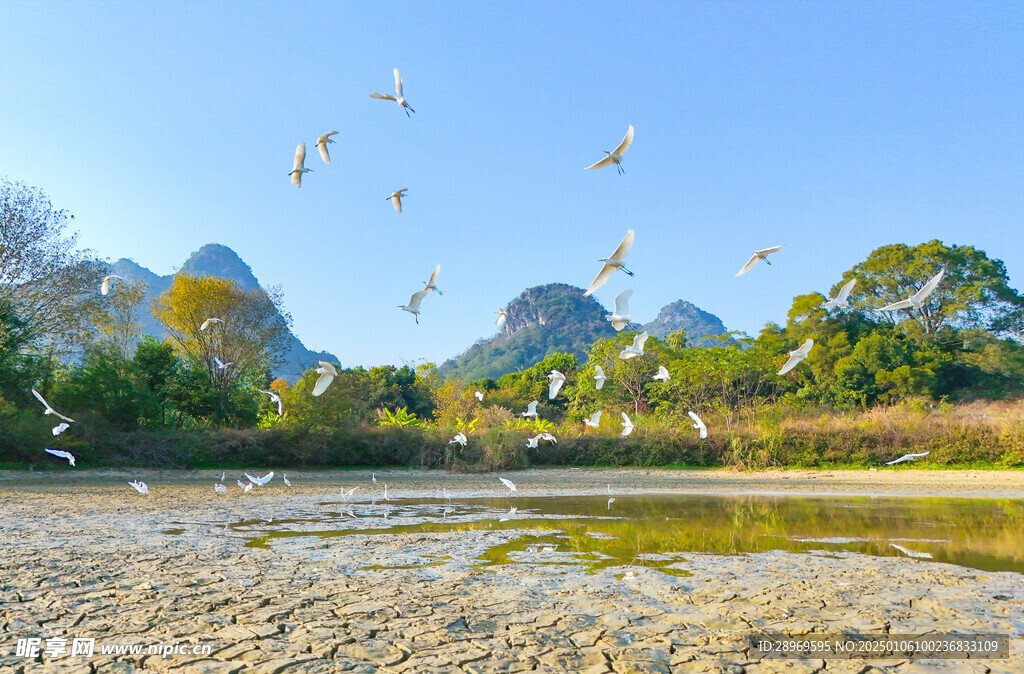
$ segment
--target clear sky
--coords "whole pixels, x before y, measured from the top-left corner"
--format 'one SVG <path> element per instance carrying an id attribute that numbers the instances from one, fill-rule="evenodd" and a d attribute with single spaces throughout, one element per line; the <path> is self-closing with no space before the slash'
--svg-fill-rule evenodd
<path id="1" fill-rule="evenodd" d="M 57 206 L 74 213 L 81 246 L 110 261 L 126 256 L 162 275 L 171 272 L 203 244 L 216 241 L 237 250 L 263 284 L 281 284 L 296 332 L 309 348 L 332 350 L 345 366 L 446 359 L 493 332 L 495 311 L 528 287 L 555 281 L 586 287 L 628 229 L 637 231 L 629 262 L 635 279 L 618 274 L 595 295 L 607 308 L 621 289 L 632 287 L 631 315 L 643 323 L 669 302 L 683 298 L 719 316 L 729 328 L 756 334 L 766 321 L 784 322 L 793 295 L 827 290 L 878 245 L 928 241 L 976 245 L 1007 264 L 1013 286 L 1024 287 L 1024 8 L 1021 2 L 886 2 L 876 2 L 167 2 L 4 2 L 0 7 L 0 174 L 42 188 Z M 419 324 L 399 309 L 439 262 L 441 295 L 426 298 Z M 613 168 L 583 171 L 617 145 L 631 123 L 636 135 L 619 177 Z M 372 91 L 392 92 L 394 66 L 402 72 L 412 120 L 393 103 L 369 99 Z M 786 243 L 773 261 L 738 279 L 732 277 L 754 249 Z M 297 142 L 307 142 L 309 173 L 298 191 L 288 181 Z M 318 135 L 338 129 L 330 166 L 323 165 L 313 146 Z M 385 198 L 397 188 L 410 189 L 400 216 Z"/>

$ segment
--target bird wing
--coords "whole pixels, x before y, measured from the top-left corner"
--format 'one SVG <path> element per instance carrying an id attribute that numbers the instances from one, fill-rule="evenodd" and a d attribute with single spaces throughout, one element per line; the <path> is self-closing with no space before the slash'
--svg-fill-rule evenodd
<path id="1" fill-rule="evenodd" d="M 514 491 L 516 488 L 514 484 L 514 483 L 507 479 L 502 477 L 497 478 L 502 482 L 505 486 Z"/>
<path id="2" fill-rule="evenodd" d="M 609 155 L 603 159 L 585 168 L 585 170 L 590 170 L 603 168 L 610 165 L 614 163 L 613 159 Z"/>
<path id="3" fill-rule="evenodd" d="M 57 457 L 67 459 L 69 460 L 73 458 L 73 455 L 69 452 L 63 450 L 45 449 L 44 451 L 53 455 Z"/>
<path id="4" fill-rule="evenodd" d="M 292 176 L 290 181 L 293 186 L 297 187 L 301 187 L 302 172 L 293 170 L 290 175 Z"/>
<path id="5" fill-rule="evenodd" d="M 592 423 L 596 425 L 599 424 L 602 415 L 602 411 L 597 411 L 592 415 L 591 419 Z"/>
<path id="6" fill-rule="evenodd" d="M 633 423 L 625 412 L 621 413 L 623 420 L 623 425 L 626 427 L 631 428 L 633 427 Z"/>
<path id="7" fill-rule="evenodd" d="M 325 371 L 320 376 L 314 386 L 312 393 L 313 397 L 320 396 L 329 387 L 335 377 L 335 375 L 329 372 Z"/>
<path id="8" fill-rule="evenodd" d="M 738 277 L 746 273 L 752 269 L 759 259 L 755 253 L 740 270 L 734 276 Z"/>
<path id="9" fill-rule="evenodd" d="M 660 364 L 658 373 L 658 377 L 666 381 L 670 379 L 670 375 L 666 367 Z"/>
<path id="10" fill-rule="evenodd" d="M 441 266 L 442 265 L 438 264 L 433 271 L 428 281 L 428 285 L 435 285 L 438 277 Z"/>
<path id="11" fill-rule="evenodd" d="M 331 163 L 329 153 L 326 142 L 324 142 L 324 137 L 317 141 L 317 148 L 322 159 L 324 163 L 329 164 Z"/>
<path id="12" fill-rule="evenodd" d="M 400 193 L 405 190 L 395 191 L 391 196 L 391 199 L 394 207 L 397 213 L 402 213 L 401 197 L 404 196 Z"/>
<path id="13" fill-rule="evenodd" d="M 630 124 L 623 140 L 612 153 L 620 157 L 630 148 L 634 135 L 634 128 Z"/>
<path id="14" fill-rule="evenodd" d="M 785 245 L 779 245 L 768 248 L 759 250 L 755 252 L 755 255 L 763 256 L 779 251 Z"/>
<path id="15" fill-rule="evenodd" d="M 408 305 L 410 308 L 414 308 L 418 309 L 424 297 L 428 294 L 429 290 L 422 290 L 412 294 Z"/>
<path id="16" fill-rule="evenodd" d="M 909 299 L 899 301 L 885 306 L 880 308 L 879 311 L 885 311 L 885 312 L 911 308 L 913 307 L 913 302 Z"/>
<path id="17" fill-rule="evenodd" d="M 584 295 L 585 296 L 589 296 L 599 288 L 605 284 L 614 272 L 616 268 L 613 266 L 605 264 L 590 285 Z"/>
<path id="18" fill-rule="evenodd" d="M 104 278 L 101 284 L 101 295 L 107 295 L 109 291 L 110 282 L 112 277 L 108 277 L 110 276 Z"/>
<path id="19" fill-rule="evenodd" d="M 305 142 L 300 142 L 296 149 L 293 166 L 293 171 L 298 171 L 303 168 L 306 151 Z"/>
<path id="20" fill-rule="evenodd" d="M 374 99 L 383 100 L 397 101 L 397 97 L 393 95 L 389 94 L 381 94 L 376 92 L 374 93 L 370 93 L 369 96 Z"/>
<path id="21" fill-rule="evenodd" d="M 47 410 L 52 410 L 52 409 L 47 402 L 41 395 L 40 393 L 33 388 L 32 387 L 31 391 L 36 398 L 42 403 Z"/>
<path id="22" fill-rule="evenodd" d="M 649 336 L 648 332 L 645 331 L 635 336 L 633 342 L 632 346 L 641 353 L 637 355 L 642 355 L 645 343 Z"/>
<path id="23" fill-rule="evenodd" d="M 499 310 L 495 323 L 498 327 L 499 326 L 504 323 L 507 318 L 507 312 L 504 310 Z"/>
<path id="24" fill-rule="evenodd" d="M 549 400 L 555 398 L 558 394 L 561 388 L 565 381 L 564 376 L 553 378 L 549 386 Z"/>
<path id="25" fill-rule="evenodd" d="M 400 98 L 404 97 L 403 90 L 403 86 L 401 77 L 397 68 L 394 68 L 395 88 L 397 97 Z"/>
<path id="26" fill-rule="evenodd" d="M 915 303 L 920 304 L 934 291 L 943 276 L 946 270 L 943 268 L 916 293 L 911 298 Z"/>
<path id="27" fill-rule="evenodd" d="M 793 351 L 787 361 L 777 374 L 781 376 L 789 372 L 805 358 L 799 351 Z"/>
<path id="28" fill-rule="evenodd" d="M 809 338 L 796 350 L 801 353 L 803 357 L 807 357 L 810 351 L 814 345 L 814 339 Z"/>
<path id="29" fill-rule="evenodd" d="M 704 423 L 697 414 L 692 411 L 688 411 L 688 415 L 695 423 L 694 427 L 702 430 L 706 430 L 706 427 Z"/>
<path id="30" fill-rule="evenodd" d="M 325 145 L 328 143 L 333 143 L 333 141 L 329 140 L 331 136 L 336 135 L 340 132 L 337 131 L 332 131 L 325 134 L 318 138 L 317 142 L 318 146 L 322 144 Z"/>
<path id="31" fill-rule="evenodd" d="M 332 363 L 324 361 L 319 361 L 319 365 L 328 373 L 333 376 L 338 376 L 338 372 Z"/>
<path id="32" fill-rule="evenodd" d="M 628 254 L 633 244 L 634 238 L 634 230 L 627 230 L 627 233 L 616 249 L 610 257 L 610 259 L 620 262 L 622 262 Z"/>
<path id="33" fill-rule="evenodd" d="M 533 401 L 528 404 L 527 412 L 530 414 L 536 414 L 536 409 L 539 402 L 540 401 Z"/>
<path id="34" fill-rule="evenodd" d="M 629 312 L 628 305 L 628 301 L 631 296 L 633 291 L 630 289 L 626 289 L 619 294 L 615 299 L 615 313 L 617 316 L 624 317 L 628 316 Z"/>
<path id="35" fill-rule="evenodd" d="M 844 284 L 834 302 L 839 305 L 845 305 L 853 288 L 856 283 L 857 279 L 854 278 Z"/>

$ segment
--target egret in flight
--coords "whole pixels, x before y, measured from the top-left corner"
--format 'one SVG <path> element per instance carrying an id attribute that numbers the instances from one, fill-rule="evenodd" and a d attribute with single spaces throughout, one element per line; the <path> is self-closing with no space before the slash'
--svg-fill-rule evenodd
<path id="1" fill-rule="evenodd" d="M 71 426 L 66 422 L 62 422 L 55 426 L 51 429 L 52 435 L 55 436 L 59 435 L 69 428 Z"/>
<path id="2" fill-rule="evenodd" d="M 615 308 L 614 313 L 606 315 L 606 320 L 610 321 L 612 326 L 616 331 L 620 331 L 631 325 L 631 319 L 628 307 L 628 301 L 631 296 L 633 291 L 630 289 L 626 289 L 619 294 L 615 299 Z"/>
<path id="3" fill-rule="evenodd" d="M 319 361 L 320 366 L 314 371 L 320 375 L 316 382 L 311 394 L 315 397 L 319 396 L 326 391 L 326 390 L 338 375 L 338 371 L 331 362 Z"/>
<path id="4" fill-rule="evenodd" d="M 436 292 L 440 295 L 444 295 L 439 289 L 436 284 L 437 279 L 441 266 L 442 265 L 438 264 L 433 271 L 429 279 L 425 284 L 425 290 L 432 290 Z"/>
<path id="5" fill-rule="evenodd" d="M 644 355 L 644 345 L 649 336 L 649 334 L 645 331 L 635 336 L 632 344 L 625 347 L 622 352 L 620 352 L 619 358 L 624 360 Z"/>
<path id="6" fill-rule="evenodd" d="M 228 362 L 226 363 L 222 361 L 217 357 L 215 357 L 214 360 L 217 368 L 221 370 L 226 370 L 229 366 L 233 364 L 233 362 Z"/>
<path id="7" fill-rule="evenodd" d="M 635 274 L 624 267 L 624 261 L 630 250 L 633 244 L 634 238 L 634 230 L 630 229 L 610 257 L 599 259 L 604 265 L 583 296 L 589 296 L 595 291 L 607 282 L 616 269 L 621 269 L 631 277 Z"/>
<path id="8" fill-rule="evenodd" d="M 420 305 L 424 297 L 429 293 L 428 288 L 414 293 L 413 293 L 407 305 L 398 305 L 398 308 L 411 313 L 415 316 L 416 322 L 418 325 L 418 317 L 420 313 Z"/>
<path id="9" fill-rule="evenodd" d="M 39 393 L 33 387 L 31 391 L 36 398 L 44 405 L 44 414 L 52 414 L 65 421 L 70 423 L 74 423 L 74 420 L 55 411 Z"/>
<path id="10" fill-rule="evenodd" d="M 388 100 L 396 102 L 404 109 L 407 115 L 411 117 L 410 112 L 416 113 L 409 105 L 403 94 L 403 84 L 398 70 L 395 67 L 394 71 L 396 95 L 376 93 L 369 94 L 370 97 L 379 100 Z"/>
<path id="11" fill-rule="evenodd" d="M 203 331 L 207 330 L 212 324 L 217 323 L 223 324 L 225 321 L 219 318 L 209 318 L 204 320 L 200 326 L 200 330 Z"/>
<path id="12" fill-rule="evenodd" d="M 625 437 L 630 435 L 634 431 L 634 426 L 631 420 L 625 412 L 621 412 L 623 428 L 621 432 L 621 436 Z"/>
<path id="13" fill-rule="evenodd" d="M 283 404 L 280 395 L 272 391 L 268 391 L 260 390 L 261 393 L 267 394 L 270 398 L 271 403 L 276 403 L 278 408 L 278 412 L 279 416 L 283 416 Z"/>
<path id="14" fill-rule="evenodd" d="M 823 308 L 844 307 L 848 306 L 848 298 L 855 284 L 857 279 L 853 278 L 842 286 L 838 294 L 835 298 L 829 299 L 822 304 Z"/>
<path id="15" fill-rule="evenodd" d="M 807 357 L 814 344 L 814 339 L 808 338 L 799 348 L 793 351 L 789 352 L 789 358 L 782 368 L 777 374 L 782 375 L 786 374 Z"/>
<path id="16" fill-rule="evenodd" d="M 108 275 L 103 278 L 101 285 L 101 295 L 107 295 L 109 291 L 111 282 L 115 279 L 125 281 L 125 277 L 120 276 L 116 275 Z"/>
<path id="17" fill-rule="evenodd" d="M 565 375 L 559 371 L 553 369 L 547 377 L 550 379 L 549 388 L 549 400 L 554 399 L 557 395 L 566 380 Z"/>
<path id="18" fill-rule="evenodd" d="M 466 446 L 468 439 L 464 433 L 460 431 L 454 437 L 448 444 L 459 444 L 463 449 Z"/>
<path id="19" fill-rule="evenodd" d="M 75 457 L 69 452 L 62 450 L 44 449 L 44 451 L 54 456 L 68 460 L 70 466 L 75 467 Z"/>
<path id="20" fill-rule="evenodd" d="M 248 472 L 244 473 L 248 480 L 252 483 L 258 486 L 263 486 L 270 482 L 274 476 L 274 472 L 272 471 L 262 477 L 257 478 L 247 473 Z"/>
<path id="21" fill-rule="evenodd" d="M 507 487 L 510 491 L 510 493 L 517 493 L 517 488 L 515 484 L 511 481 L 503 477 L 498 478 L 503 485 Z"/>
<path id="22" fill-rule="evenodd" d="M 602 411 L 596 411 L 591 417 L 584 420 L 585 425 L 593 428 L 598 430 L 600 421 L 602 415 Z"/>
<path id="23" fill-rule="evenodd" d="M 919 290 L 913 295 L 907 299 L 884 306 L 878 311 L 893 311 L 914 308 L 921 309 L 926 299 L 935 289 L 946 271 L 944 267 Z"/>
<path id="24" fill-rule="evenodd" d="M 658 372 L 655 376 L 654 374 L 653 380 L 659 380 L 657 381 L 667 382 L 670 378 L 670 374 L 666 367 L 660 364 Z"/>
<path id="25" fill-rule="evenodd" d="M 595 381 L 595 387 L 597 390 L 601 390 L 606 380 L 606 377 L 603 368 L 599 365 L 595 365 L 595 373 L 594 377 Z"/>
<path id="26" fill-rule="evenodd" d="M 528 404 L 527 411 L 521 413 L 521 416 L 526 417 L 532 417 L 536 418 L 538 416 L 537 411 L 537 406 L 539 403 L 539 401 L 535 400 Z"/>
<path id="27" fill-rule="evenodd" d="M 759 260 L 763 260 L 770 266 L 771 263 L 767 260 L 767 256 L 780 250 L 785 244 L 755 251 L 754 253 L 744 266 L 734 275 L 737 277 L 749 272 Z"/>
<path id="28" fill-rule="evenodd" d="M 615 164 L 620 175 L 625 174 L 621 166 L 621 162 L 624 155 L 629 148 L 633 140 L 634 134 L 634 128 L 630 124 L 624 138 L 620 144 L 612 151 L 604 151 L 607 156 L 603 159 L 590 166 L 586 167 L 586 170 L 596 170 L 610 165 Z"/>
<path id="29" fill-rule="evenodd" d="M 688 414 L 690 418 L 694 421 L 693 428 L 698 429 L 700 438 L 704 440 L 707 436 L 707 429 L 704 423 L 697 414 L 692 411 L 689 411 Z"/>
<path id="30" fill-rule="evenodd" d="M 551 442 L 557 444 L 557 439 L 550 433 L 545 432 L 533 437 L 527 439 L 527 448 L 538 448 L 539 442 L 541 440 L 546 440 Z"/>
<path id="31" fill-rule="evenodd" d="M 904 462 L 908 461 L 912 461 L 918 458 L 922 458 L 928 455 L 931 452 L 925 451 L 927 452 L 916 453 L 912 453 L 906 454 L 892 461 L 885 464 L 886 465 L 893 465 Z"/>
<path id="32" fill-rule="evenodd" d="M 301 187 L 302 174 L 312 172 L 312 169 L 304 168 L 304 163 L 306 152 L 305 142 L 300 142 L 297 146 L 294 159 L 293 168 L 289 175 L 291 176 L 291 184 L 299 188 Z"/>
<path id="33" fill-rule="evenodd" d="M 145 495 L 149 493 L 148 487 L 145 482 L 139 481 L 129 481 L 128 484 L 138 491 L 141 494 Z"/>
<path id="34" fill-rule="evenodd" d="M 498 329 L 502 328 L 507 319 L 507 311 L 504 309 L 499 309 L 497 312 L 497 317 L 495 323 Z"/>
<path id="35" fill-rule="evenodd" d="M 327 164 L 330 164 L 331 162 L 327 145 L 336 143 L 329 137 L 340 133 L 337 131 L 331 131 L 319 137 L 316 144 L 323 161 Z"/>
<path id="36" fill-rule="evenodd" d="M 408 188 L 402 188 L 402 189 L 394 191 L 391 195 L 385 198 L 392 201 L 395 211 L 400 214 L 402 213 L 402 204 L 401 199 L 407 195 L 403 194 L 408 191 Z"/>

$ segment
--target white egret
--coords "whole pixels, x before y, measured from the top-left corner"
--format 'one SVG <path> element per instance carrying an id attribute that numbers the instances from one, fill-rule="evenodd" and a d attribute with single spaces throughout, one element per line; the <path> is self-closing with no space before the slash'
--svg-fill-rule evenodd
<path id="1" fill-rule="evenodd" d="M 912 453 L 906 454 L 892 461 L 885 464 L 886 465 L 892 465 L 900 463 L 907 461 L 910 461 L 927 456 L 931 452 L 925 451 L 927 452 L 916 453 Z"/>
<path id="2" fill-rule="evenodd" d="M 291 486 L 291 483 L 287 477 L 286 473 L 285 472 L 282 476 L 283 481 L 286 486 L 289 487 Z"/>
<path id="3" fill-rule="evenodd" d="M 356 486 L 346 491 L 342 486 L 340 491 L 341 497 L 342 495 L 343 500 L 347 500 L 355 491 L 359 489 L 359 486 Z"/>
<path id="4" fill-rule="evenodd" d="M 606 483 L 607 491 L 608 495 L 613 495 L 613 491 L 610 485 L 610 483 Z"/>
<path id="5" fill-rule="evenodd" d="M 372 483 L 376 484 L 377 482 L 377 480 L 375 476 L 375 472 L 373 472 L 372 471 L 371 476 Z"/>
<path id="6" fill-rule="evenodd" d="M 614 313 L 606 315 L 606 320 L 610 321 L 612 326 L 616 331 L 620 331 L 625 328 L 632 325 L 628 307 L 628 301 L 631 296 L 633 291 L 630 289 L 626 289 L 619 294 L 615 299 L 615 308 Z"/>
<path id="7" fill-rule="evenodd" d="M 339 133 L 338 131 L 331 131 L 319 137 L 316 143 L 317 148 L 325 164 L 330 164 L 331 162 L 327 145 L 336 143 L 330 137 Z"/>
<path id="8" fill-rule="evenodd" d="M 771 263 L 767 260 L 767 256 L 780 250 L 785 244 L 755 251 L 751 257 L 735 276 L 737 277 L 742 275 L 751 270 L 759 260 L 763 260 L 770 266 Z"/>
<path id="9" fill-rule="evenodd" d="M 75 467 L 75 457 L 69 452 L 62 450 L 48 449 L 44 449 L 44 451 L 54 456 L 68 460 L 70 466 Z"/>
<path id="10" fill-rule="evenodd" d="M 943 276 L 945 272 L 945 268 L 943 268 L 919 290 L 913 295 L 907 299 L 887 305 L 879 309 L 879 311 L 894 311 L 904 309 L 916 308 L 920 310 L 928 296 L 934 291 Z"/>
<path id="11" fill-rule="evenodd" d="M 503 485 L 507 487 L 510 491 L 510 494 L 518 492 L 516 485 L 511 481 L 503 477 L 499 477 L 499 479 Z"/>
<path id="12" fill-rule="evenodd" d="M 70 426 L 67 422 L 62 422 L 52 428 L 51 431 L 53 436 L 59 435 L 69 428 Z"/>
<path id="13" fill-rule="evenodd" d="M 920 559 L 931 559 L 933 558 L 932 554 L 925 552 L 915 551 L 894 543 L 890 543 L 890 546 L 896 549 L 908 557 Z"/>
<path id="14" fill-rule="evenodd" d="M 825 308 L 840 307 L 846 307 L 848 304 L 848 298 L 857 280 L 855 277 L 842 286 L 838 294 L 835 298 L 826 300 L 821 306 Z"/>
<path id="15" fill-rule="evenodd" d="M 390 501 L 390 499 L 388 493 L 388 486 L 385 482 L 384 487 L 384 497 L 383 497 L 385 501 Z"/>
<path id="16" fill-rule="evenodd" d="M 233 364 L 233 362 L 224 362 L 219 359 L 219 357 L 215 357 L 214 360 L 216 367 L 220 370 L 226 370 L 229 366 Z"/>
<path id="17" fill-rule="evenodd" d="M 658 372 L 655 376 L 654 374 L 653 380 L 659 380 L 657 381 L 667 382 L 670 378 L 670 374 L 666 367 L 660 364 Z"/>
<path id="18" fill-rule="evenodd" d="M 807 357 L 814 344 L 814 339 L 808 338 L 799 348 L 793 351 L 789 352 L 789 358 L 782 368 L 777 374 L 782 375 L 786 374 Z"/>
<path id="19" fill-rule="evenodd" d="M 612 497 L 608 499 L 606 507 L 607 510 L 610 510 L 611 504 L 615 502 L 616 498 Z"/>
<path id="20" fill-rule="evenodd" d="M 622 418 L 623 429 L 620 435 L 623 437 L 629 436 L 634 430 L 634 426 L 631 420 L 625 412 L 621 412 Z"/>
<path id="21" fill-rule="evenodd" d="M 304 162 L 306 151 L 305 142 L 300 142 L 297 146 L 294 159 L 293 168 L 289 175 L 291 176 L 291 184 L 299 188 L 301 187 L 302 174 L 312 172 L 312 169 L 304 168 Z"/>
<path id="22" fill-rule="evenodd" d="M 521 413 L 521 416 L 526 417 L 531 417 L 538 418 L 537 407 L 540 401 L 534 400 L 528 404 L 527 411 Z"/>
<path id="23" fill-rule="evenodd" d="M 326 391 L 326 390 L 338 375 L 338 371 L 331 362 L 319 361 L 319 366 L 315 371 L 319 376 L 312 390 L 311 395 L 315 397 L 319 396 Z"/>
<path id="24" fill-rule="evenodd" d="M 203 331 L 207 330 L 212 324 L 217 323 L 223 324 L 225 321 L 219 318 L 209 318 L 204 320 L 200 326 L 200 330 Z"/>
<path id="25" fill-rule="evenodd" d="M 442 497 L 449 501 L 451 500 L 451 496 L 450 495 L 445 486 L 442 489 Z"/>
<path id="26" fill-rule="evenodd" d="M 468 439 L 464 433 L 460 431 L 454 437 L 448 444 L 460 444 L 463 449 L 467 445 Z"/>
<path id="27" fill-rule="evenodd" d="M 649 336 L 649 334 L 645 331 L 635 336 L 632 344 L 625 347 L 622 352 L 620 352 L 619 358 L 624 360 L 644 355 L 644 345 Z"/>
<path id="28" fill-rule="evenodd" d="M 616 269 L 621 269 L 631 277 L 635 274 L 624 267 L 624 261 L 630 250 L 633 244 L 634 238 L 634 230 L 630 229 L 611 256 L 597 260 L 604 263 L 604 265 L 583 296 L 589 296 L 595 291 L 607 282 Z"/>
<path id="29" fill-rule="evenodd" d="M 398 305 L 398 308 L 411 313 L 415 316 L 416 322 L 418 325 L 418 317 L 420 313 L 420 304 L 429 292 L 429 290 L 426 289 L 413 293 L 407 305 Z"/>
<path id="30" fill-rule="evenodd" d="M 226 471 L 222 471 L 222 474 L 219 481 L 222 483 L 225 481 Z"/>
<path id="31" fill-rule="evenodd" d="M 103 278 L 101 284 L 101 295 L 107 295 L 109 291 L 111 282 L 116 279 L 119 280 L 126 281 L 126 278 L 118 275 L 108 275 Z"/>
<path id="32" fill-rule="evenodd" d="M 554 399 L 557 395 L 566 380 L 565 375 L 559 371 L 553 369 L 549 375 L 547 376 L 550 381 L 549 384 L 549 400 Z"/>
<path id="33" fill-rule="evenodd" d="M 699 435 L 701 439 L 705 439 L 707 436 L 707 429 L 704 423 L 697 414 L 692 411 L 688 411 L 688 415 L 694 422 L 692 427 L 699 430 Z"/>
<path id="34" fill-rule="evenodd" d="M 244 483 L 240 480 L 236 480 L 237 484 L 244 492 L 248 492 L 252 489 L 253 485 L 252 483 Z"/>
<path id="35" fill-rule="evenodd" d="M 482 402 L 484 398 L 484 394 L 480 391 L 476 391 L 474 395 L 478 400 Z"/>
<path id="36" fill-rule="evenodd" d="M 260 392 L 269 395 L 271 403 L 277 403 L 279 416 L 283 416 L 283 404 L 280 395 L 272 391 L 259 390 Z"/>
<path id="37" fill-rule="evenodd" d="M 545 432 L 527 439 L 527 448 L 538 448 L 540 440 L 546 440 L 551 442 L 557 444 L 557 439 L 552 434 Z"/>
<path id="38" fill-rule="evenodd" d="M 219 483 L 215 483 L 214 488 L 215 488 L 215 492 L 220 493 L 224 493 L 227 491 L 227 487 L 223 484 Z"/>
<path id="39" fill-rule="evenodd" d="M 592 165 L 585 168 L 585 170 L 596 170 L 610 165 L 615 164 L 620 175 L 625 173 L 621 166 L 621 162 L 624 155 L 629 148 L 633 140 L 634 134 L 634 127 L 630 124 L 624 138 L 620 144 L 612 151 L 604 151 L 607 156 L 603 159 Z"/>
<path id="40" fill-rule="evenodd" d="M 597 390 L 601 390 L 606 380 L 606 377 L 604 373 L 603 368 L 599 365 L 595 365 L 595 386 Z"/>
<path id="41" fill-rule="evenodd" d="M 585 425 L 593 428 L 598 430 L 600 421 L 602 415 L 602 411 L 596 411 L 591 417 L 584 420 Z"/>
<path id="42" fill-rule="evenodd" d="M 504 309 L 499 309 L 497 312 L 497 317 L 495 323 L 497 328 L 501 329 L 507 319 L 507 311 Z"/>
<path id="43" fill-rule="evenodd" d="M 428 281 L 424 282 L 425 286 L 424 290 L 432 290 L 436 292 L 440 295 L 444 295 L 439 289 L 436 284 L 437 279 L 441 266 L 442 265 L 438 264 L 433 271 Z"/>
<path id="44" fill-rule="evenodd" d="M 145 495 L 149 493 L 148 487 L 146 483 L 140 480 L 127 482 L 128 484 L 138 491 L 141 494 Z"/>
<path id="45" fill-rule="evenodd" d="M 44 414 L 52 414 L 61 419 L 70 423 L 74 423 L 74 420 L 55 411 L 39 393 L 33 387 L 31 390 L 33 394 L 44 406 Z"/>
<path id="46" fill-rule="evenodd" d="M 541 440 L 545 440 L 557 444 L 557 440 L 555 436 L 548 432 L 544 432 L 539 435 Z"/>
<path id="47" fill-rule="evenodd" d="M 369 94 L 370 97 L 379 100 L 388 100 L 396 102 L 405 110 L 407 117 L 411 117 L 410 112 L 416 113 L 409 105 L 404 96 L 403 91 L 403 84 L 397 68 L 394 69 L 395 85 L 395 95 L 388 94 L 374 93 Z"/>
<path id="48" fill-rule="evenodd" d="M 404 188 L 399 190 L 394 191 L 391 195 L 386 198 L 392 201 L 395 211 L 400 214 L 402 213 L 402 204 L 401 199 L 406 195 L 404 194 L 409 188 Z"/>
<path id="49" fill-rule="evenodd" d="M 244 474 L 250 482 L 258 486 L 263 486 L 270 482 L 274 476 L 274 472 L 270 470 L 270 472 L 262 477 L 257 478 L 253 476 L 246 472 Z"/>

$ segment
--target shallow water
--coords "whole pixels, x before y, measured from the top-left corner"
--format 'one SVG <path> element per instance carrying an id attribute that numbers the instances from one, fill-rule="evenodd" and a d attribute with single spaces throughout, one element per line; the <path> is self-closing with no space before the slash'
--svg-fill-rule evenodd
<path id="1" fill-rule="evenodd" d="M 657 494 L 624 496 L 528 497 L 452 500 L 393 500 L 389 503 L 352 503 L 329 501 L 297 509 L 292 518 L 272 520 L 249 520 L 228 525 L 231 531 L 246 538 L 251 547 L 271 547 L 287 538 L 312 537 L 328 540 L 335 537 L 484 530 L 515 530 L 519 535 L 509 541 L 489 548 L 474 561 L 482 568 L 499 564 L 570 564 L 594 571 L 610 566 L 643 565 L 676 575 L 686 575 L 686 552 L 737 554 L 778 550 L 797 552 L 820 550 L 882 556 L 903 556 L 985 570 L 1024 572 L 1024 500 L 852 497 L 802 497 L 767 495 L 718 496 Z M 444 563 L 444 557 L 423 565 Z"/>

